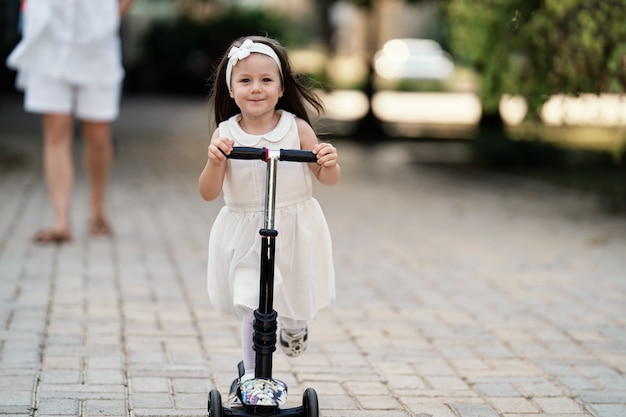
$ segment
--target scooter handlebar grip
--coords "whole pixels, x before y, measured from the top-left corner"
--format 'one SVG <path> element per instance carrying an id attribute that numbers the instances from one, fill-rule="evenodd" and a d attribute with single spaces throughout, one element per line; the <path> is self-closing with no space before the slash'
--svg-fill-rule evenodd
<path id="1" fill-rule="evenodd" d="M 292 150 L 280 149 L 280 160 L 284 161 L 301 162 L 317 162 L 317 155 L 311 151 L 305 150 Z"/>
<path id="2" fill-rule="evenodd" d="M 266 148 L 242 147 L 234 147 L 231 152 L 227 157 L 231 159 L 257 160 L 266 160 L 267 151 Z"/>

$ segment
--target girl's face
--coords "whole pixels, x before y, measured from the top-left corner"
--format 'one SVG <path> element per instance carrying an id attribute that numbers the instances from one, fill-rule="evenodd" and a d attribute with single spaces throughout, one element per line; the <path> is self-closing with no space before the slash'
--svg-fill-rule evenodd
<path id="1" fill-rule="evenodd" d="M 251 55 L 240 61 L 234 66 L 232 72 L 230 97 L 232 97 L 244 116 L 253 117 L 261 117 L 269 114 L 273 114 L 278 101 L 283 94 L 282 82 L 278 66 L 274 60 L 268 56 L 258 53 L 252 53 Z"/>

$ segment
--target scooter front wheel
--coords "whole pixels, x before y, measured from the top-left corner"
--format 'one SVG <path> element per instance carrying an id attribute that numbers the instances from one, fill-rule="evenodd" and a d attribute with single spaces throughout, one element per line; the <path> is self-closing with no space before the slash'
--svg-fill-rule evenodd
<path id="1" fill-rule="evenodd" d="M 307 388 L 303 395 L 303 401 L 304 417 L 319 417 L 319 410 L 318 399 L 316 391 L 312 388 Z"/>
<path id="2" fill-rule="evenodd" d="M 210 391 L 208 399 L 208 417 L 223 417 L 223 411 L 221 399 L 221 396 L 218 390 L 214 389 Z"/>

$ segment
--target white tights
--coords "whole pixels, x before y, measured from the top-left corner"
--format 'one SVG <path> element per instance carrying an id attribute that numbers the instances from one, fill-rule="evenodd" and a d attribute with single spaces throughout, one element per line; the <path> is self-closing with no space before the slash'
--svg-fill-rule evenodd
<path id="1" fill-rule="evenodd" d="M 254 377 L 256 360 L 256 353 L 254 350 L 253 336 L 254 332 L 253 326 L 254 320 L 254 314 L 253 310 L 246 308 L 242 309 L 241 335 L 243 360 L 246 378 L 250 377 Z M 306 321 L 282 317 L 279 319 L 280 328 L 289 331 L 297 331 L 307 326 Z"/>

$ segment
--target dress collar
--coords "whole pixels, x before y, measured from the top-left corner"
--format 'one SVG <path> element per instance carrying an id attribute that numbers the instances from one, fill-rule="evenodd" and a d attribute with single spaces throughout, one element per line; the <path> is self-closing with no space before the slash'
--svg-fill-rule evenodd
<path id="1" fill-rule="evenodd" d="M 270 142 L 277 142 L 284 138 L 288 132 L 292 121 L 295 117 L 292 113 L 282 110 L 277 110 L 280 114 L 280 118 L 274 129 L 266 133 L 259 135 L 250 134 L 245 132 L 241 127 L 239 123 L 241 119 L 241 114 L 236 115 L 231 117 L 233 129 L 240 143 L 245 146 L 255 146 L 263 139 L 264 139 Z"/>

